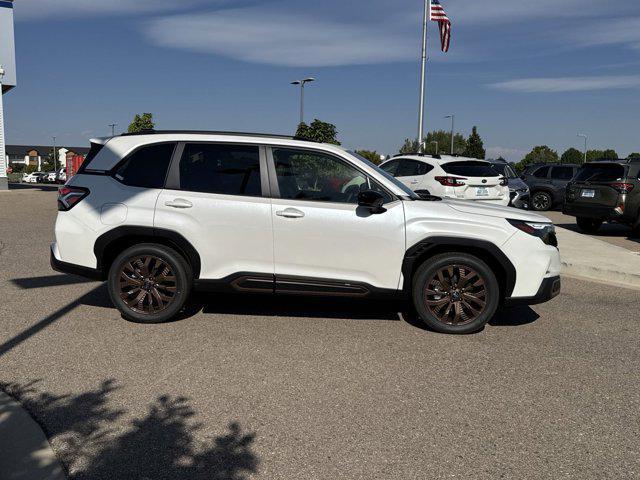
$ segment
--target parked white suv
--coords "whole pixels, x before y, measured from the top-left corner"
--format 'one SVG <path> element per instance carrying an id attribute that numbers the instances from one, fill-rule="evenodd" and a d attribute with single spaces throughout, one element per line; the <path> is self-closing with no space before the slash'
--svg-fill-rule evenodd
<path id="1" fill-rule="evenodd" d="M 476 331 L 491 319 L 500 304 L 534 304 L 549 300 L 560 292 L 560 262 L 553 225 L 545 217 L 505 207 L 419 196 L 370 162 L 337 146 L 300 141 L 289 137 L 218 133 L 158 132 L 92 140 L 91 151 L 78 172 L 59 190 L 59 210 L 51 252 L 52 267 L 59 271 L 107 280 L 111 299 L 127 320 L 152 323 L 166 321 L 180 313 L 192 289 L 199 290 L 368 297 L 392 295 L 412 299 L 422 321 L 439 332 L 464 333 Z"/>
<path id="2" fill-rule="evenodd" d="M 424 195 L 434 195 L 463 200 L 481 201 L 506 206 L 510 203 L 510 193 L 508 185 L 508 180 L 493 168 L 490 162 L 470 158 L 447 156 L 415 155 L 403 155 L 390 159 L 379 166 L 417 193 Z"/>

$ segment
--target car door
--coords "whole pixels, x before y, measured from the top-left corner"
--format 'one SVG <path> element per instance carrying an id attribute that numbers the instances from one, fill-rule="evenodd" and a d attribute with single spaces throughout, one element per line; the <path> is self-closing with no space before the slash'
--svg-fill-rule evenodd
<path id="1" fill-rule="evenodd" d="M 559 201 L 564 199 L 566 187 L 570 180 L 574 177 L 575 171 L 574 166 L 555 166 L 551 168 L 550 178 L 554 193 L 554 197 Z"/>
<path id="2" fill-rule="evenodd" d="M 425 174 L 433 168 L 425 163 L 416 160 L 406 159 L 402 159 L 398 167 L 396 176 L 399 180 L 414 191 L 423 190 L 427 188 Z"/>
<path id="3" fill-rule="evenodd" d="M 273 290 L 273 235 L 271 217 L 271 206 L 264 148 L 257 145 L 197 142 L 180 144 L 173 160 L 165 188 L 157 198 L 154 227 L 176 231 L 188 240 L 200 255 L 201 265 L 200 279 L 225 279 L 230 281 L 249 273 L 266 279 L 259 288 Z"/>
<path id="4" fill-rule="evenodd" d="M 304 291 L 308 293 L 365 294 L 373 287 L 394 290 L 398 288 L 405 249 L 405 233 L 404 210 L 401 202 L 346 159 L 321 151 L 283 147 L 274 147 L 268 150 L 269 169 L 273 199 L 272 214 L 274 230 L 274 255 L 277 292 Z M 357 204 L 358 192 L 373 188 L 385 196 L 385 213 L 375 214 Z"/>

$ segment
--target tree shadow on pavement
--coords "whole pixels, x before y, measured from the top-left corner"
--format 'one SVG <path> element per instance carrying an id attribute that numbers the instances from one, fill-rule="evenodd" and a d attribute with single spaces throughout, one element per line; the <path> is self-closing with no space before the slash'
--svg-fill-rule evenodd
<path id="1" fill-rule="evenodd" d="M 148 406 L 147 413 L 124 423 L 121 418 L 128 413 L 124 410 L 109 407 L 109 396 L 119 388 L 113 380 L 107 380 L 94 390 L 75 395 L 56 395 L 38 390 L 36 381 L 23 384 L 0 383 L 0 388 L 18 400 L 43 428 L 71 479 L 151 479 L 242 480 L 249 474 L 257 471 L 259 460 L 251 450 L 256 435 L 244 432 L 237 422 L 230 423 L 226 434 L 207 441 L 197 440 L 194 434 L 203 427 L 195 418 L 196 414 L 186 397 L 160 396 Z M 119 419 L 126 429 L 116 428 L 114 422 Z"/>

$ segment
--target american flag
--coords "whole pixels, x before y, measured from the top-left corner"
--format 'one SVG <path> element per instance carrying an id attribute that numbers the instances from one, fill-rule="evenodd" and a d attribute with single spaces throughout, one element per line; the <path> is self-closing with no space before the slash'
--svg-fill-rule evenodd
<path id="1" fill-rule="evenodd" d="M 440 31 L 441 43 L 442 52 L 448 52 L 450 44 L 451 34 L 451 22 L 447 16 L 439 0 L 431 0 L 430 19 L 435 22 L 438 22 Z"/>

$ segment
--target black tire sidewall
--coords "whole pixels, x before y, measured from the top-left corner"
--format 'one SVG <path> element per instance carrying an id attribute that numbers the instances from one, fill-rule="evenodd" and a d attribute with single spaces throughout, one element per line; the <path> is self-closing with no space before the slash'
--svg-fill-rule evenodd
<path id="1" fill-rule="evenodd" d="M 538 211 L 548 211 L 553 205 L 553 199 L 551 195 L 547 192 L 543 191 L 539 191 L 534 193 L 531 197 L 531 206 L 533 210 Z M 548 199 L 548 207 L 543 209 L 540 209 L 535 206 L 535 199 L 538 195 L 547 197 Z"/>
<path id="2" fill-rule="evenodd" d="M 417 270 L 413 277 L 412 292 L 412 299 L 416 310 L 424 324 L 438 332 L 452 334 L 467 334 L 479 331 L 492 319 L 499 305 L 500 299 L 500 289 L 499 284 L 494 273 L 486 263 L 479 258 L 472 255 L 461 253 L 444 253 L 426 260 Z M 424 302 L 424 284 L 431 279 L 438 269 L 451 264 L 462 264 L 474 268 L 484 279 L 487 291 L 487 302 L 484 310 L 479 317 L 471 323 L 464 325 L 449 325 L 442 323 L 429 311 Z"/>
<path id="3" fill-rule="evenodd" d="M 162 323 L 171 320 L 181 311 L 190 295 L 192 280 L 191 268 L 181 255 L 169 247 L 157 244 L 140 244 L 127 249 L 117 256 L 110 267 L 107 283 L 110 296 L 113 303 L 125 319 L 138 323 Z M 154 255 L 168 263 L 175 273 L 177 289 L 173 303 L 163 310 L 155 314 L 141 314 L 130 309 L 119 296 L 119 274 L 124 263 L 133 257 L 141 255 Z"/>

